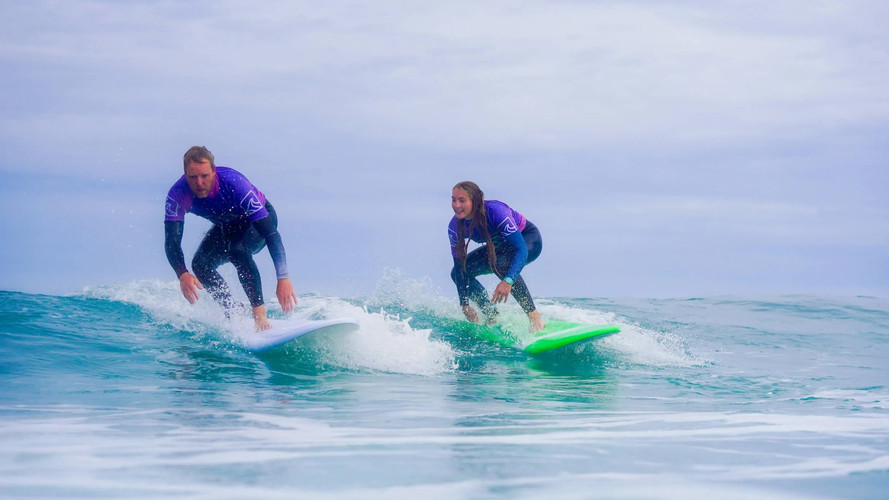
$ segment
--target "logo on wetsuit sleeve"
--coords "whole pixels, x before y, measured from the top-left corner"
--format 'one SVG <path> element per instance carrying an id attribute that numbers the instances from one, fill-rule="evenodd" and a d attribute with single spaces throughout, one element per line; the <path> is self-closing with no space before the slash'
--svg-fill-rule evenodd
<path id="1" fill-rule="evenodd" d="M 245 210 L 247 215 L 251 215 L 262 209 L 264 205 L 261 201 L 258 195 L 254 190 L 250 190 L 241 202 L 241 207 Z"/>
<path id="2" fill-rule="evenodd" d="M 448 233 L 449 239 L 452 247 L 456 246 L 458 243 L 458 237 L 457 232 L 449 228 Z"/>
<path id="3" fill-rule="evenodd" d="M 169 196 L 166 198 L 165 209 L 165 215 L 168 217 L 177 217 L 179 210 L 179 203 L 175 200 Z"/>

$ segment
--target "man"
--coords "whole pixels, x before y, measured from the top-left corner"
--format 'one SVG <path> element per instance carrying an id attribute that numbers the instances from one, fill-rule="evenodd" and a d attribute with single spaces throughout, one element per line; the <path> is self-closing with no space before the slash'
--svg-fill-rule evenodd
<path id="1" fill-rule="evenodd" d="M 179 278 L 181 291 L 186 299 L 193 304 L 198 300 L 198 289 L 206 287 L 212 297 L 225 308 L 227 317 L 234 306 L 228 286 L 216 269 L 228 261 L 235 266 L 239 279 L 250 302 L 257 331 L 271 328 L 264 305 L 260 275 L 252 256 L 267 246 L 276 270 L 277 280 L 276 295 L 284 312 L 292 312 L 297 301 L 293 286 L 289 279 L 283 242 L 277 230 L 277 214 L 265 197 L 248 179 L 236 170 L 224 166 L 216 167 L 214 157 L 206 147 L 194 146 L 186 152 L 183 159 L 185 173 L 170 189 L 166 200 L 165 215 L 165 249 L 168 260 Z M 192 261 L 193 275 L 187 270 L 181 245 L 184 226 L 184 218 L 187 211 L 209 220 L 215 225 L 206 234 Z"/>

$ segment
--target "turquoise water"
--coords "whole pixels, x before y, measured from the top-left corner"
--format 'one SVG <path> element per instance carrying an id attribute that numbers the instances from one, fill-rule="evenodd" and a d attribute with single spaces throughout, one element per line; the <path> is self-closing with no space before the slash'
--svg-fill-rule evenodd
<path id="1" fill-rule="evenodd" d="M 343 338 L 307 339 L 291 349 L 259 356 L 244 350 L 241 339 L 251 334 L 249 319 L 225 323 L 209 299 L 190 307 L 182 298 L 175 283 L 149 281 L 94 288 L 67 297 L 0 292 L 0 494 L 1 498 L 388 499 L 446 498 L 450 499 L 597 498 L 658 499 L 715 498 L 887 498 L 889 474 L 889 299 L 866 297 L 723 297 L 663 300 L 558 298 L 538 300 L 547 318 L 620 325 L 623 332 L 549 357 L 533 357 L 448 328 L 461 315 L 454 298 L 440 296 L 421 283 L 385 279 L 373 297 L 358 300 L 314 295 L 301 297 L 294 319 L 349 316 L 359 319 L 362 329 Z M 503 309 L 507 325 L 524 326 L 521 312 L 512 304 Z"/>

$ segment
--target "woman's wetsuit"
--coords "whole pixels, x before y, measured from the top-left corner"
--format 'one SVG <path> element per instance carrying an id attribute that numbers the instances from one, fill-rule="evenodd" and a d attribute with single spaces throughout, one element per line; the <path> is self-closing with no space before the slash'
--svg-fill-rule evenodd
<path id="1" fill-rule="evenodd" d="M 465 269 L 457 257 L 456 246 L 460 244 L 457 229 L 460 222 L 455 216 L 448 227 L 454 264 L 451 274 L 452 279 L 456 285 L 461 305 L 468 305 L 470 300 L 476 301 L 488 321 L 494 321 L 497 314 L 496 309 L 489 299 L 484 288 L 476 278 L 482 275 L 494 273 L 502 279 L 509 277 L 514 281 L 511 294 L 527 314 L 537 309 L 526 284 L 520 273 L 525 265 L 537 259 L 542 251 L 542 237 L 537 227 L 523 216 L 503 203 L 495 200 L 484 201 L 487 215 L 488 229 L 495 249 L 496 269 L 492 270 L 487 258 L 487 245 L 483 236 L 477 228 L 469 235 L 470 220 L 464 220 L 464 236 L 468 236 L 472 241 L 483 243 L 482 246 L 468 253 L 465 263 Z"/>

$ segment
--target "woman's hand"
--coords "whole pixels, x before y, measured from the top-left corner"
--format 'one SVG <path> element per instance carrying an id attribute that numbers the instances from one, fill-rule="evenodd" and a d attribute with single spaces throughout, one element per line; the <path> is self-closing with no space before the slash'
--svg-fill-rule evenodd
<path id="1" fill-rule="evenodd" d="M 513 286 L 505 281 L 501 281 L 497 286 L 493 294 L 492 299 L 492 303 L 496 304 L 503 302 L 505 304 Z"/>

